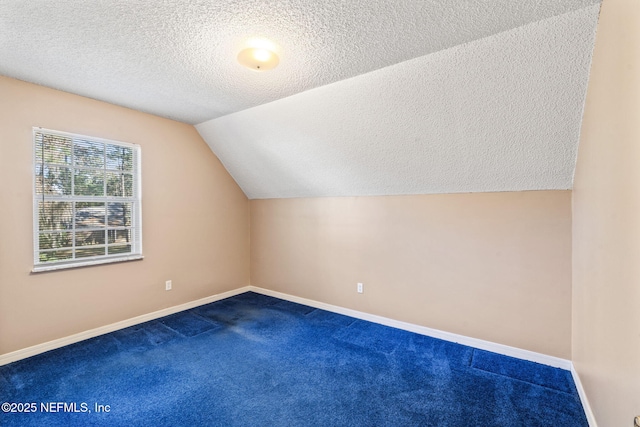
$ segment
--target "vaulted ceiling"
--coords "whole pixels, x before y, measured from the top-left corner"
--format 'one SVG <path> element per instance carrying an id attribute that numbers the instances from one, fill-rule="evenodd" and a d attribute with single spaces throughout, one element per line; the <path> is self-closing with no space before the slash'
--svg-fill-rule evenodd
<path id="1" fill-rule="evenodd" d="M 248 196 L 254 198 L 402 194 L 571 188 L 580 126 L 599 7 L 599 0 L 547 0 L 527 1 L 497 0 L 322 0 L 199 0 L 132 1 L 6 0 L 0 3 L 0 74 L 194 124 Z M 259 73 L 244 68 L 235 61 L 239 50 L 256 37 L 273 41 L 281 62 L 275 70 Z"/>

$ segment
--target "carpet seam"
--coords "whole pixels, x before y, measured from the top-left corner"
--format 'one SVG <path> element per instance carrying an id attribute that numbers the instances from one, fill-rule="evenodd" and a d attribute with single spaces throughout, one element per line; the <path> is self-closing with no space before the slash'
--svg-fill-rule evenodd
<path id="1" fill-rule="evenodd" d="M 545 386 L 528 381 L 524 380 L 511 376 L 503 374 L 493 372 L 485 370 L 481 368 L 471 366 L 470 368 L 489 374 L 495 375 L 506 378 L 516 381 L 539 387 L 549 390 L 551 390 L 568 395 L 572 396 L 576 393 L 563 391 L 552 387 Z"/>

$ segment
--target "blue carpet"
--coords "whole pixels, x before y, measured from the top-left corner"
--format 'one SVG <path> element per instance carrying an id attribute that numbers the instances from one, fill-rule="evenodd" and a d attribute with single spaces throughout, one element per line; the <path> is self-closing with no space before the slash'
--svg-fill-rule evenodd
<path id="1" fill-rule="evenodd" d="M 253 293 L 247 293 L 95 338 L 0 367 L 0 401 L 36 405 L 33 413 L 0 413 L 0 426 L 420 426 L 528 426 L 588 426 L 571 376 L 567 371 L 507 357 Z M 109 405 L 109 412 L 96 412 L 96 405 Z"/>

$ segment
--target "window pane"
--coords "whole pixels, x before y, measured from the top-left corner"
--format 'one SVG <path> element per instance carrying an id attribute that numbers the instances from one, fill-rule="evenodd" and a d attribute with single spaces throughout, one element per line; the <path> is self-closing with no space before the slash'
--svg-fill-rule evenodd
<path id="1" fill-rule="evenodd" d="M 64 260 L 71 259 L 73 255 L 72 250 L 57 250 L 59 251 L 43 252 L 39 252 L 39 262 L 50 262 Z"/>
<path id="2" fill-rule="evenodd" d="M 74 143 L 74 164 L 77 166 L 83 166 L 100 168 L 104 168 L 104 144 L 102 143 L 83 140 L 76 140 Z"/>
<path id="3" fill-rule="evenodd" d="M 71 247 L 72 245 L 72 232 L 58 232 L 56 233 L 43 233 L 39 234 L 39 250 L 49 249 L 53 249 Z"/>
<path id="4" fill-rule="evenodd" d="M 35 151 L 37 163 L 43 163 L 43 153 L 44 155 L 44 162 L 66 165 L 71 165 L 71 151 L 72 143 L 71 138 L 41 133 L 37 131 L 36 136 Z"/>
<path id="5" fill-rule="evenodd" d="M 98 231 L 80 231 L 76 232 L 76 240 L 75 245 L 78 246 L 105 245 L 105 231 L 100 230 Z"/>
<path id="6" fill-rule="evenodd" d="M 72 216 L 72 202 L 47 202 L 38 202 L 38 214 L 39 230 L 65 230 L 72 229 L 73 225 Z"/>
<path id="7" fill-rule="evenodd" d="M 80 258 L 96 256 L 104 256 L 105 254 L 105 247 L 100 247 L 92 248 L 88 248 L 76 249 L 76 258 Z"/>
<path id="8" fill-rule="evenodd" d="M 132 203 L 108 203 L 108 212 L 109 216 L 108 221 L 108 227 L 130 227 L 131 225 Z"/>
<path id="9" fill-rule="evenodd" d="M 105 203 L 101 202 L 76 202 L 75 224 L 76 228 L 99 228 L 105 226 Z"/>
<path id="10" fill-rule="evenodd" d="M 35 172 L 33 193 L 36 212 L 35 249 L 36 264 L 79 259 L 85 260 L 119 254 L 128 255 L 140 244 L 140 238 L 136 231 L 140 225 L 135 222 L 134 209 L 139 209 L 134 203 L 140 203 L 136 189 L 140 178 L 135 164 L 140 151 L 137 146 L 104 141 L 78 135 L 60 136 L 55 133 L 34 127 Z"/>
<path id="11" fill-rule="evenodd" d="M 133 178 L 131 174 L 125 173 L 124 174 L 111 172 L 107 172 L 107 196 L 122 197 L 133 197 Z"/>
<path id="12" fill-rule="evenodd" d="M 52 166 L 48 165 L 36 164 L 36 194 L 57 195 L 71 195 L 71 169 L 66 167 Z"/>
<path id="13" fill-rule="evenodd" d="M 104 176 L 102 171 L 99 171 L 76 169 L 74 177 L 74 189 L 75 195 L 84 196 L 104 196 Z"/>
<path id="14" fill-rule="evenodd" d="M 110 255 L 115 254 L 126 253 L 130 253 L 131 251 L 131 245 L 119 245 L 117 246 L 108 246 L 108 254 Z"/>
<path id="15" fill-rule="evenodd" d="M 131 243 L 131 230 L 108 230 L 108 244 L 119 243 Z"/>
<path id="16" fill-rule="evenodd" d="M 133 150 L 132 148 L 106 144 L 106 168 L 108 169 L 124 171 L 131 171 L 133 168 Z"/>

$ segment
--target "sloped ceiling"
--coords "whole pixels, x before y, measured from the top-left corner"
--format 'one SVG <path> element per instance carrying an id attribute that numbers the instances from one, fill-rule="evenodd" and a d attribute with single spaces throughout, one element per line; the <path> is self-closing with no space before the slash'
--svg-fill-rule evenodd
<path id="1" fill-rule="evenodd" d="M 54 0 L 1 0 L 0 5 L 0 74 L 194 124 L 407 60 L 593 4 L 598 0 L 271 0 Z M 235 58 L 249 38 L 264 37 L 277 44 L 281 59 L 279 67 L 268 73 L 257 73 L 239 66 Z"/>
<path id="2" fill-rule="evenodd" d="M 599 6 L 595 5 L 397 64 L 200 124 L 198 130 L 250 198 L 308 197 L 566 189 L 571 189 L 592 49 Z"/>
<path id="3" fill-rule="evenodd" d="M 164 0 L 160 2 L 137 0 L 98 0 L 89 2 L 74 0 L 5 0 L 0 3 L 0 74 L 194 124 L 250 198 L 257 198 L 570 188 L 599 0 L 420 0 L 404 1 L 392 0 Z M 255 37 L 272 40 L 282 62 L 274 71 L 259 73 L 241 67 L 234 58 Z"/>

